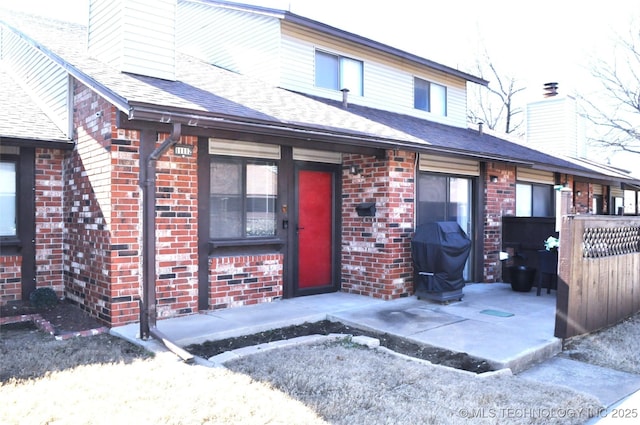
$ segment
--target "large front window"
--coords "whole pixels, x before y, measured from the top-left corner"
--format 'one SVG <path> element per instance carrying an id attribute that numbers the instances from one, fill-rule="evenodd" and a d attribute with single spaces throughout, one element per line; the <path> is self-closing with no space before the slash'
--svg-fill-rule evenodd
<path id="1" fill-rule="evenodd" d="M 260 161 L 242 158 L 215 157 L 210 160 L 210 200 L 211 204 L 210 237 L 217 240 L 224 239 L 271 237 L 275 236 L 276 226 L 275 202 L 277 195 L 277 164 L 273 161 Z"/>
<path id="2" fill-rule="evenodd" d="M 430 82 L 416 77 L 414 80 L 414 108 L 432 113 L 441 116 L 447 116 L 447 98 L 446 87 L 441 85 Z"/>
<path id="3" fill-rule="evenodd" d="M 363 62 L 357 60 L 320 51 L 316 51 L 315 85 L 319 87 L 335 90 L 348 89 L 350 93 L 363 96 Z"/>
<path id="4" fill-rule="evenodd" d="M 0 237 L 17 237 L 17 216 L 16 211 L 17 207 L 16 198 L 17 180 L 16 163 L 11 161 L 1 161 L 0 166 Z"/>

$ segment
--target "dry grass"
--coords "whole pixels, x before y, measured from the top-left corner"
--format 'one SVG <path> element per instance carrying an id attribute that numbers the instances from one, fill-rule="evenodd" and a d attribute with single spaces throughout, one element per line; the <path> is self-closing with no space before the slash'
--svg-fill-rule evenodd
<path id="1" fill-rule="evenodd" d="M 0 342 L 0 381 L 5 381 L 10 378 L 23 379 L 43 377 L 48 373 L 70 369 L 82 365 L 117 362 L 124 363 L 130 363 L 137 359 L 151 356 L 144 350 L 125 341 L 102 334 L 89 338 L 80 338 L 70 339 L 61 343 L 46 333 L 36 330 L 31 322 L 3 326 Z"/>
<path id="2" fill-rule="evenodd" d="M 141 424 L 250 423 L 333 423 L 337 424 L 422 423 L 466 423 L 471 415 L 480 423 L 582 423 L 599 408 L 596 400 L 561 387 L 539 384 L 512 376 L 479 377 L 408 360 L 348 343 L 300 346 L 266 352 L 231 363 L 227 369 L 185 365 L 168 352 L 152 357 L 126 342 L 107 335 L 59 341 L 43 333 L 27 329 L 11 330 L 3 327 L 0 342 L 0 424 L 28 423 L 93 424 L 134 423 Z M 571 340 L 569 349 L 573 355 L 579 354 L 582 360 L 640 374 L 633 360 L 640 349 L 640 315 L 597 334 Z"/>
<path id="3" fill-rule="evenodd" d="M 266 385 L 251 380 L 248 376 L 231 372 L 221 368 L 214 369 L 183 364 L 171 354 L 165 353 L 150 357 L 124 341 L 107 335 L 58 342 L 44 333 L 24 331 L 3 331 L 0 341 L 0 362 L 5 378 L 0 385 L 0 423 L 5 424 L 196 424 L 207 423 L 286 424 L 297 423 L 320 424 L 325 422 L 300 402 Z M 77 358 L 79 366 L 72 366 Z M 48 372 L 48 367 L 59 371 Z"/>
<path id="4" fill-rule="evenodd" d="M 332 424 L 384 424 L 408 423 L 460 424 L 467 423 L 471 415 L 482 423 L 508 423 L 513 424 L 548 423 L 577 424 L 585 422 L 599 407 L 597 400 L 562 387 L 540 384 L 509 375 L 497 375 L 481 378 L 454 370 L 421 363 L 346 343 L 332 343 L 315 345 L 303 345 L 281 350 L 275 350 L 244 358 L 227 364 L 231 370 L 248 375 L 260 382 L 267 382 L 307 405 Z M 575 417 L 566 417 L 562 412 L 573 412 Z"/>
<path id="5" fill-rule="evenodd" d="M 635 315 L 612 327 L 590 334 L 573 338 L 565 346 L 565 353 L 574 359 L 627 372 L 640 374 L 640 362 L 638 362 L 638 353 L 640 353 L 640 315 Z"/>

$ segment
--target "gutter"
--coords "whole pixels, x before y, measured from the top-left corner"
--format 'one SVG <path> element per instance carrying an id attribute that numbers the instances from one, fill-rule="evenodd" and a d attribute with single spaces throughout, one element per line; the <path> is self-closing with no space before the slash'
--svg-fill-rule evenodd
<path id="1" fill-rule="evenodd" d="M 528 166 L 534 165 L 533 161 L 510 158 L 500 155 L 491 155 L 466 151 L 461 149 L 449 148 L 408 141 L 359 133 L 349 133 L 329 128 L 319 128 L 297 123 L 254 120 L 240 120 L 236 117 L 203 113 L 195 113 L 191 110 L 185 110 L 180 108 L 160 109 L 155 105 L 131 102 L 131 108 L 127 116 L 129 122 L 136 120 L 166 124 L 171 123 L 181 123 L 188 127 L 195 127 L 235 131 L 289 138 L 311 141 L 322 141 L 353 146 L 384 149 L 407 149 L 420 152 L 429 152 L 441 154 L 458 155 L 481 160 L 491 160 Z M 117 126 L 125 128 L 139 128 L 133 125 L 120 121 Z"/>
<path id="2" fill-rule="evenodd" d="M 169 137 L 163 141 L 161 145 L 154 150 L 147 156 L 141 144 L 140 152 L 140 180 L 139 184 L 142 190 L 143 202 L 143 231 L 142 254 L 143 265 L 142 276 L 142 297 L 140 301 L 140 339 L 146 339 L 153 337 L 159 340 L 172 352 L 188 363 L 194 361 L 194 356 L 174 343 L 165 335 L 157 329 L 156 322 L 157 317 L 156 300 L 156 224 L 155 215 L 156 193 L 155 189 L 156 181 L 157 161 L 163 154 L 180 140 L 181 134 L 181 123 L 174 123 L 172 131 Z"/>

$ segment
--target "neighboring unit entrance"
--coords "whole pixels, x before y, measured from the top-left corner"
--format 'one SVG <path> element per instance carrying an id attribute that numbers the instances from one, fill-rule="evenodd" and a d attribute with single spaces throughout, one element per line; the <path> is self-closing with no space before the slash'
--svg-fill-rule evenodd
<path id="1" fill-rule="evenodd" d="M 336 291 L 338 288 L 336 257 L 336 243 L 337 239 L 336 228 L 336 173 L 333 167 L 320 164 L 314 164 L 296 167 L 296 185 L 297 215 L 295 240 L 297 259 L 293 278 L 294 296 Z"/>

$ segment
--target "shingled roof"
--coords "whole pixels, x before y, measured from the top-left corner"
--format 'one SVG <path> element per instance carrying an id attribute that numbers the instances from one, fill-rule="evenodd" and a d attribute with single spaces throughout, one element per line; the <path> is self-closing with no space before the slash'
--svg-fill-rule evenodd
<path id="1" fill-rule="evenodd" d="M 469 129 L 450 126 L 396 113 L 354 105 L 344 108 L 341 103 L 289 91 L 215 66 L 183 54 L 178 54 L 176 60 L 176 82 L 121 72 L 87 55 L 86 40 L 86 26 L 49 20 L 27 15 L 13 14 L 6 20 L 10 26 L 79 80 L 103 96 L 132 119 L 148 119 L 150 111 L 165 122 L 184 120 L 182 124 L 205 127 L 226 121 L 238 124 L 269 126 L 312 140 L 319 134 L 335 138 L 337 143 L 351 143 L 382 148 L 400 147 L 425 152 L 432 151 L 514 163 L 546 170 L 617 181 L 625 180 L 624 174 L 599 173 L 576 162 L 550 155 L 495 136 Z"/>

